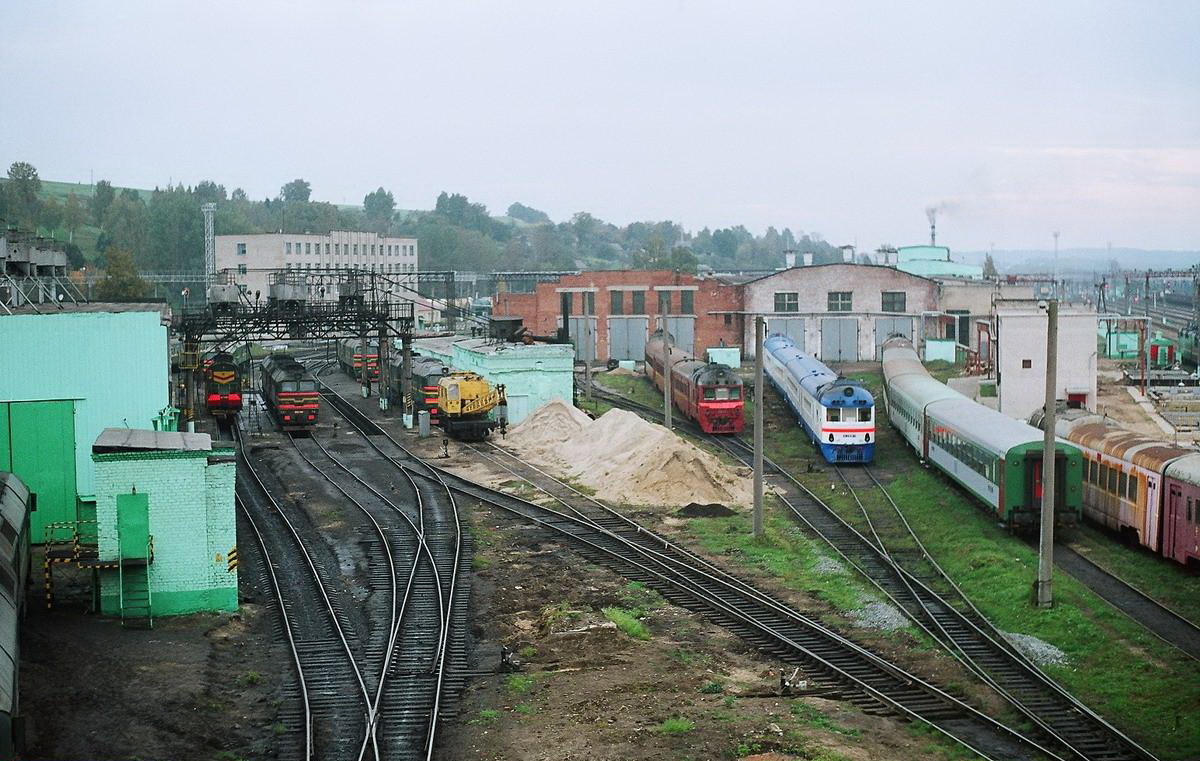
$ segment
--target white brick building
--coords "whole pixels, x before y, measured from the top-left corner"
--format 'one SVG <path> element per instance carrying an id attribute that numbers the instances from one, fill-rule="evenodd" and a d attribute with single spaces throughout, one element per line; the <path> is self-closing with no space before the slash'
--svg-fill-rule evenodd
<path id="1" fill-rule="evenodd" d="M 1026 419 L 1044 404 L 1048 316 L 1033 300 L 1018 301 L 998 302 L 996 306 L 997 330 L 997 370 L 999 411 L 1019 419 Z M 1073 406 L 1095 410 L 1097 394 L 1097 333 L 1098 317 L 1095 312 L 1064 304 L 1059 307 L 1056 379 L 1056 398 Z"/>
<path id="2" fill-rule="evenodd" d="M 234 273 L 235 281 L 251 293 L 258 291 L 265 295 L 268 291 L 268 273 L 278 270 L 308 272 L 351 267 L 386 274 L 414 273 L 418 271 L 418 240 L 411 237 L 389 237 L 369 232 L 347 231 L 334 231 L 323 235 L 284 233 L 216 236 L 216 267 L 218 271 L 227 269 Z"/>

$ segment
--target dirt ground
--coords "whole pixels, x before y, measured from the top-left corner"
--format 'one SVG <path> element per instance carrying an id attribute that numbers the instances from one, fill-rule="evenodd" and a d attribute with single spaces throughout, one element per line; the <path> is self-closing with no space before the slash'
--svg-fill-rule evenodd
<path id="1" fill-rule="evenodd" d="M 38 585 L 31 586 L 30 605 L 23 629 L 20 696 L 23 715 L 28 716 L 26 759 L 155 759 L 225 761 L 273 757 L 279 680 L 291 674 L 274 642 L 273 615 L 250 584 L 251 574 L 241 573 L 241 608 L 238 614 L 206 614 L 157 618 L 152 630 L 122 628 L 120 620 L 87 613 L 87 581 L 77 573 L 57 571 L 56 609 L 45 611 Z M 243 541 L 243 568 L 252 566 L 253 550 Z"/>
<path id="2" fill-rule="evenodd" d="M 1105 414 L 1126 429 L 1154 438 L 1165 439 L 1170 437 L 1131 396 L 1126 385 L 1120 382 L 1121 376 L 1118 361 L 1101 359 L 1098 366 L 1097 411 Z M 1189 433 L 1179 433 L 1179 440 L 1183 443 L 1190 443 L 1194 436 Z"/>

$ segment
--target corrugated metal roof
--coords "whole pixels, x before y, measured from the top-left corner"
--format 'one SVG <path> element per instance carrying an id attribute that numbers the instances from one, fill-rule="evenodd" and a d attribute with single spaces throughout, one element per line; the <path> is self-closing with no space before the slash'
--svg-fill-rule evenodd
<path id="1" fill-rule="evenodd" d="M 103 453 L 146 450 L 194 451 L 208 452 L 212 450 L 211 436 L 206 433 L 191 433 L 119 428 L 106 428 L 96 440 L 92 448 L 93 453 Z"/>

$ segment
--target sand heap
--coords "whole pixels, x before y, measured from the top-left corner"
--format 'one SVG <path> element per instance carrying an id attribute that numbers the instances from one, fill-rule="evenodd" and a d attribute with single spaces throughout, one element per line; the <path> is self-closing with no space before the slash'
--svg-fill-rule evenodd
<path id="1" fill-rule="evenodd" d="M 594 421 L 575 408 L 560 401 L 552 401 L 541 407 L 508 434 L 503 444 L 525 457 L 551 465 L 596 491 L 597 498 L 619 503 L 682 506 L 694 503 L 749 504 L 752 500 L 751 483 L 745 469 L 732 469 L 715 457 L 658 425 L 649 423 L 632 412 L 614 408 Z"/>

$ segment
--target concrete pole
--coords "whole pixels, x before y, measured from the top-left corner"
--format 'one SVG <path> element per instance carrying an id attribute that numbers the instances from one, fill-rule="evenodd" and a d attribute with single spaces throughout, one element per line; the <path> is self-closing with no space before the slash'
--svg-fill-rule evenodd
<path id="1" fill-rule="evenodd" d="M 753 480 L 753 529 L 755 538 L 760 539 L 763 534 L 763 423 L 764 391 L 763 364 L 764 319 L 760 314 L 755 321 L 755 386 Z"/>
<path id="2" fill-rule="evenodd" d="M 412 415 L 414 408 L 412 382 L 412 360 L 411 331 L 406 329 L 401 337 L 402 343 L 401 389 L 402 405 L 402 414 Z"/>
<path id="3" fill-rule="evenodd" d="M 1055 445 L 1056 381 L 1058 317 L 1058 303 L 1056 299 L 1048 302 L 1048 318 L 1043 450 L 1042 467 L 1042 496 L 1037 589 L 1037 606 L 1044 608 L 1053 606 L 1052 578 L 1055 511 Z"/>
<path id="4" fill-rule="evenodd" d="M 662 377 L 664 400 L 664 419 L 666 428 L 671 431 L 673 427 L 672 413 L 671 374 L 670 345 L 665 315 L 662 319 L 663 353 L 662 361 L 663 365 Z"/>
<path id="5" fill-rule="evenodd" d="M 381 411 L 389 410 L 392 384 L 395 380 L 391 378 L 390 365 L 390 349 L 386 321 L 380 321 L 378 333 L 378 341 L 379 347 L 377 360 L 380 373 L 380 378 L 378 388 L 379 407 Z"/>
<path id="6" fill-rule="evenodd" d="M 362 398 L 369 398 L 370 394 L 370 384 L 369 375 L 367 371 L 367 357 L 368 351 L 366 330 L 364 326 L 361 330 L 359 338 L 359 351 L 361 359 L 361 363 L 359 368 Z M 353 359 L 351 363 L 353 367 Z"/>

